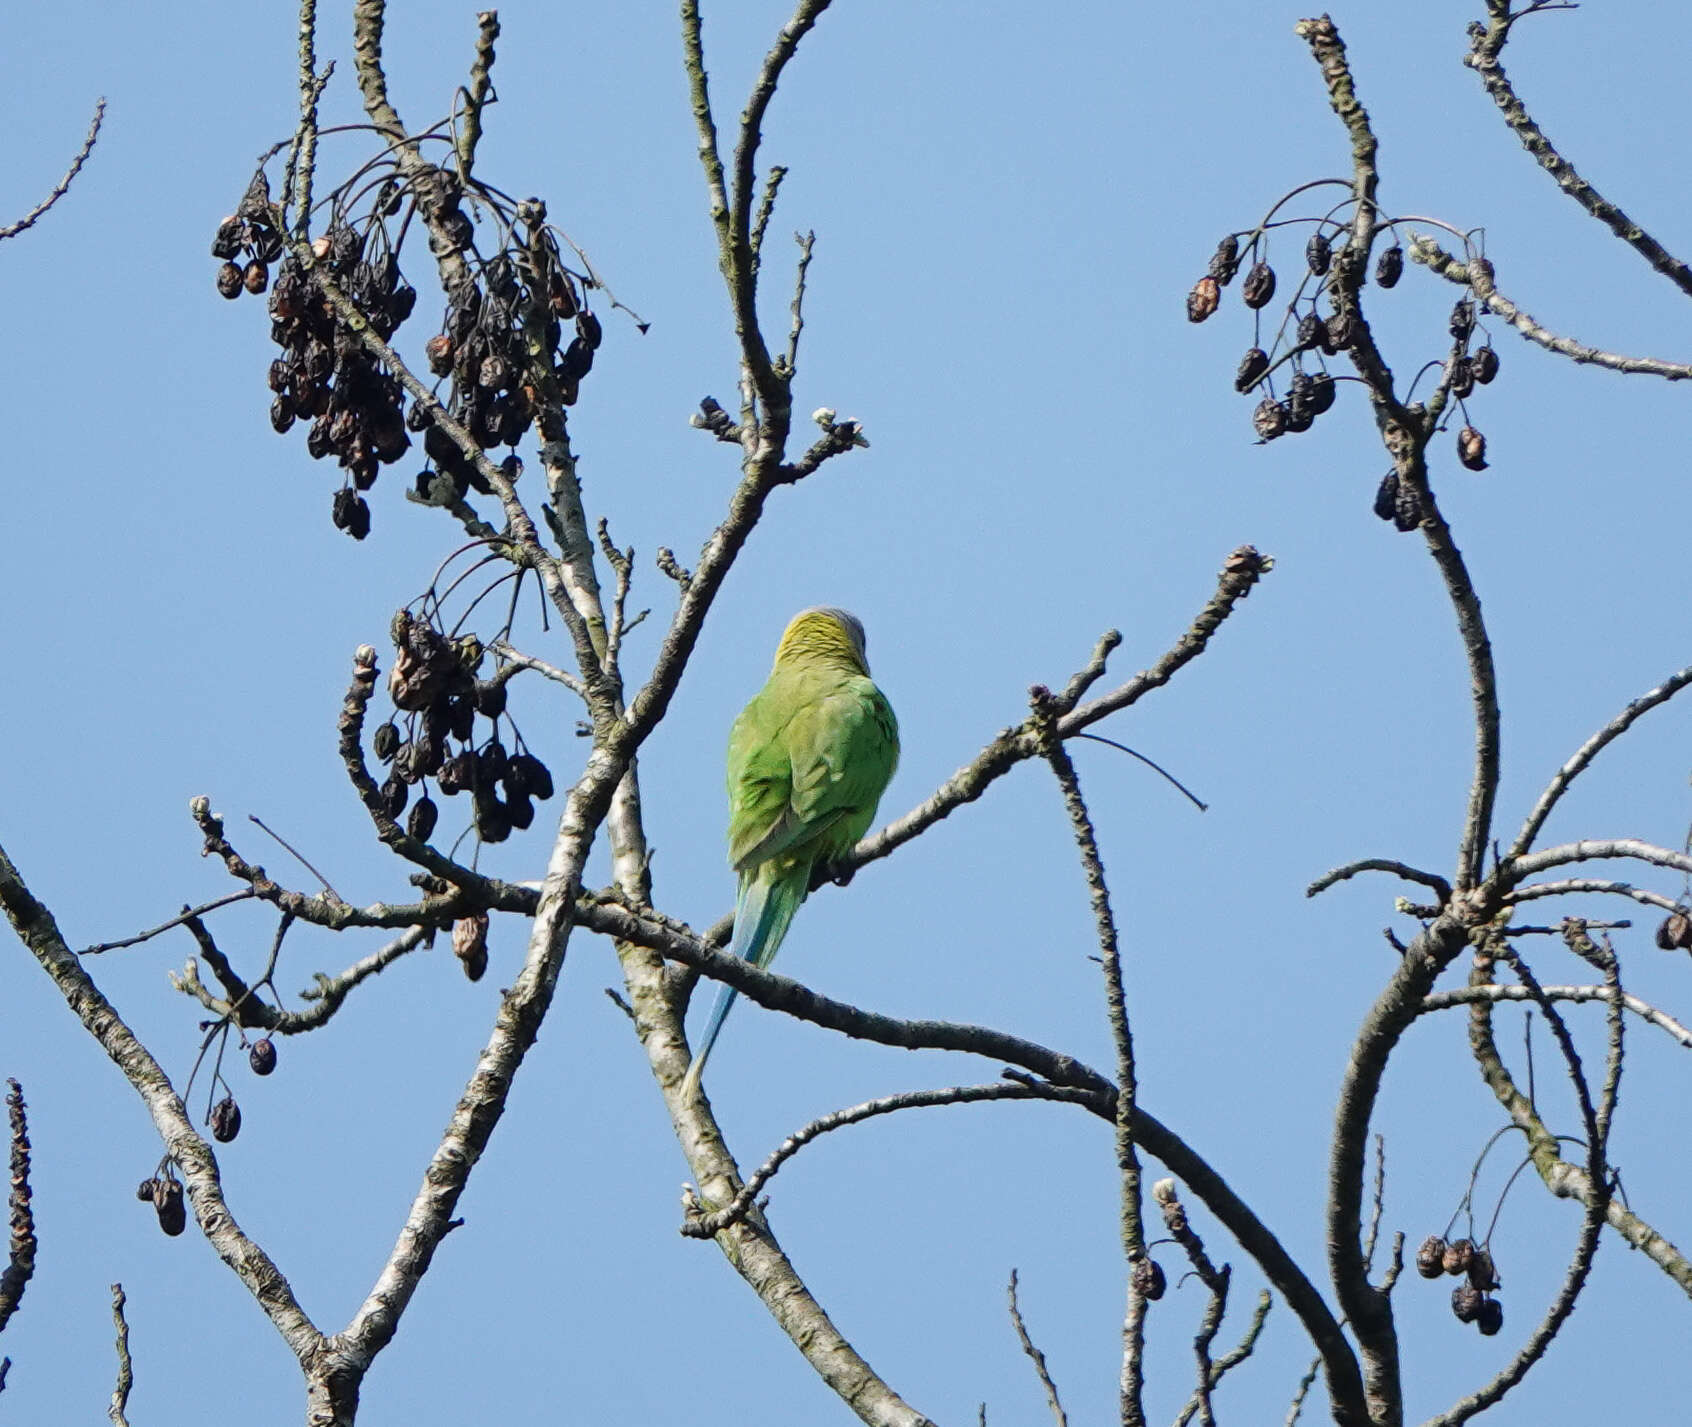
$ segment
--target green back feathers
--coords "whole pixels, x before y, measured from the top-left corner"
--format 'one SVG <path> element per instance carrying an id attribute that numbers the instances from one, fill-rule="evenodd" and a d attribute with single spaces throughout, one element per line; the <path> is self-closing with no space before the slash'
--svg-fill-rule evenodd
<path id="1" fill-rule="evenodd" d="M 897 722 L 885 698 L 867 675 L 862 626 L 843 610 L 806 610 L 792 621 L 782 639 L 769 680 L 736 720 L 730 735 L 727 775 L 730 806 L 729 857 L 732 866 L 743 875 L 763 864 L 779 862 L 782 870 L 802 866 L 807 876 L 816 864 L 838 858 L 865 834 L 898 761 Z"/>

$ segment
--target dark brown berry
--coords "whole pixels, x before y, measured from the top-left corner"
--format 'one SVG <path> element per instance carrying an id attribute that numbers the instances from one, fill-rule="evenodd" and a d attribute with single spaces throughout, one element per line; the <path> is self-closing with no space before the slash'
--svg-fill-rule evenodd
<path id="1" fill-rule="evenodd" d="M 463 966 L 468 979 L 476 982 L 485 971 L 487 964 L 487 940 L 489 925 L 488 913 L 482 912 L 455 921 L 452 932 L 453 951 Z"/>
<path id="2" fill-rule="evenodd" d="M 243 290 L 243 271 L 234 261 L 225 261 L 218 270 L 216 284 L 219 294 L 227 299 L 237 298 Z"/>
<path id="3" fill-rule="evenodd" d="M 1461 1322 L 1466 1323 L 1475 1322 L 1481 1314 L 1485 1300 L 1480 1292 L 1467 1282 L 1452 1290 L 1451 1306 L 1454 1316 Z"/>
<path id="4" fill-rule="evenodd" d="M 577 314 L 575 324 L 578 334 L 590 349 L 598 349 L 602 340 L 602 331 L 600 322 L 594 313 L 585 309 Z"/>
<path id="5" fill-rule="evenodd" d="M 1433 1235 L 1426 1238 L 1418 1249 L 1415 1258 L 1415 1262 L 1418 1273 L 1426 1279 L 1436 1279 L 1444 1273 L 1443 1256 L 1447 1247 L 1446 1242 L 1441 1236 Z M 1390 509 L 1385 518 L 1390 518 Z M 1396 485 L 1396 474 L 1392 478 Z M 1377 504 L 1377 514 L 1381 513 Z"/>
<path id="6" fill-rule="evenodd" d="M 1258 261 L 1248 272 L 1242 287 L 1242 298 L 1249 308 L 1260 309 L 1273 299 L 1276 288 L 1276 277 L 1271 267 L 1266 262 Z"/>
<path id="7" fill-rule="evenodd" d="M 517 778 L 524 794 L 543 801 L 552 798 L 554 791 L 554 784 L 550 772 L 544 763 L 533 754 L 525 752 L 512 758 L 509 777 Z"/>
<path id="8" fill-rule="evenodd" d="M 389 817 L 396 819 L 405 808 L 409 794 L 408 785 L 396 775 L 390 777 L 381 785 L 380 794 L 382 805 Z"/>
<path id="9" fill-rule="evenodd" d="M 1485 1336 L 1494 1336 L 1501 1330 L 1503 1323 L 1503 1310 L 1500 1302 L 1493 1298 L 1484 1298 L 1476 1316 L 1476 1325 L 1480 1333 Z"/>
<path id="10" fill-rule="evenodd" d="M 1459 342 L 1465 342 L 1473 331 L 1475 323 L 1475 306 L 1471 300 L 1464 298 L 1458 300 L 1453 309 L 1448 325 L 1448 329 L 1453 339 Z"/>
<path id="11" fill-rule="evenodd" d="M 216 258 L 230 260 L 236 256 L 245 242 L 245 223 L 237 216 L 230 216 L 223 219 L 217 230 L 211 250 L 211 255 Z"/>
<path id="12" fill-rule="evenodd" d="M 1267 442 L 1276 438 L 1287 430 L 1288 414 L 1284 405 L 1270 397 L 1265 397 L 1253 411 L 1253 426 L 1260 440 Z"/>
<path id="13" fill-rule="evenodd" d="M 186 1211 L 182 1184 L 176 1179 L 161 1178 L 154 1181 L 152 1200 L 160 1227 L 165 1234 L 172 1237 L 182 1235 L 186 1226 Z"/>
<path id="14" fill-rule="evenodd" d="M 1467 1271 L 1474 1252 L 1474 1246 L 1471 1240 L 1465 1238 L 1449 1242 L 1442 1257 L 1442 1265 L 1445 1273 L 1453 1275 L 1463 1274 Z"/>
<path id="15" fill-rule="evenodd" d="M 1692 917 L 1685 912 L 1677 910 L 1669 915 L 1658 928 L 1655 937 L 1657 946 L 1663 950 L 1692 949 Z"/>
<path id="16" fill-rule="evenodd" d="M 408 818 L 407 829 L 410 836 L 418 841 L 427 842 L 435 829 L 438 819 L 438 807 L 429 797 L 423 796 L 412 808 Z"/>
<path id="17" fill-rule="evenodd" d="M 1237 271 L 1239 260 L 1239 246 L 1237 236 L 1230 234 L 1220 241 L 1209 263 L 1208 274 L 1223 286 L 1229 285 Z"/>
<path id="18" fill-rule="evenodd" d="M 154 1197 L 156 1181 L 152 1178 L 141 1180 L 137 1190 L 137 1199 L 142 1202 L 152 1203 Z"/>
<path id="19" fill-rule="evenodd" d="M 1490 1252 L 1484 1247 L 1477 1246 L 1472 1254 L 1466 1270 L 1469 1281 L 1475 1288 L 1483 1292 L 1488 1292 L 1500 1287 Z"/>
<path id="20" fill-rule="evenodd" d="M 1332 353 L 1348 350 L 1357 340 L 1358 325 L 1356 320 L 1350 313 L 1336 312 L 1327 319 L 1328 350 Z"/>
<path id="21" fill-rule="evenodd" d="M 343 486 L 335 492 L 332 505 L 332 523 L 356 540 L 363 540 L 368 535 L 370 528 L 370 513 L 368 505 L 356 491 Z"/>
<path id="22" fill-rule="evenodd" d="M 504 681 L 492 679 L 477 681 L 474 691 L 474 703 L 477 712 L 488 718 L 496 718 L 504 712 L 507 702 L 507 687 Z"/>
<path id="23" fill-rule="evenodd" d="M 1472 393 L 1474 386 L 1474 374 L 1471 360 L 1466 357 L 1458 357 L 1451 364 L 1450 389 L 1452 396 L 1460 400 L 1468 397 Z"/>
<path id="24" fill-rule="evenodd" d="M 1313 416 L 1321 416 L 1333 406 L 1336 393 L 1336 385 L 1334 379 L 1327 372 L 1318 372 L 1311 376 L 1309 385 L 1306 391 L 1305 400 Z"/>
<path id="25" fill-rule="evenodd" d="M 1237 369 L 1234 385 L 1237 392 L 1248 393 L 1263 377 L 1268 371 L 1270 363 L 1267 353 L 1259 347 L 1252 347 L 1242 358 Z"/>
<path id="26" fill-rule="evenodd" d="M 268 1076 L 275 1070 L 277 1063 L 277 1053 L 273 1040 L 268 1036 L 254 1042 L 249 1050 L 249 1064 L 254 1074 L 261 1076 Z"/>
<path id="27" fill-rule="evenodd" d="M 1395 286 L 1402 275 L 1404 267 L 1404 253 L 1402 247 L 1396 244 L 1383 250 L 1377 260 L 1375 277 L 1378 285 L 1384 289 L 1389 289 Z"/>
<path id="28" fill-rule="evenodd" d="M 1499 360 L 1495 349 L 1488 345 L 1475 352 L 1471 359 L 1471 365 L 1475 382 L 1482 385 L 1489 384 L 1498 374 Z"/>
<path id="29" fill-rule="evenodd" d="M 1372 507 L 1378 518 L 1387 521 L 1395 521 L 1398 506 L 1399 480 L 1396 471 L 1388 471 L 1379 484 Z M 1443 1254 L 1443 1240 L 1439 1240 L 1441 1250 Z"/>
<path id="30" fill-rule="evenodd" d="M 1306 249 L 1306 257 L 1307 265 L 1311 273 L 1317 276 L 1326 275 L 1332 262 L 1332 247 L 1330 241 L 1322 232 L 1318 231 L 1309 239 Z"/>
<path id="31" fill-rule="evenodd" d="M 241 1113 L 233 1097 L 226 1094 L 224 1098 L 216 1103 L 210 1112 L 209 1121 L 214 1138 L 223 1143 L 232 1142 L 237 1136 L 241 1126 Z"/>
<path id="32" fill-rule="evenodd" d="M 446 796 L 452 796 L 469 789 L 473 786 L 475 754 L 466 751 L 444 761 L 437 777 L 437 784 L 441 793 Z"/>
<path id="33" fill-rule="evenodd" d="M 1317 314 L 1313 312 L 1305 315 L 1298 324 L 1295 344 L 1297 349 L 1304 350 L 1323 346 L 1327 335 L 1325 324 Z"/>
<path id="34" fill-rule="evenodd" d="M 454 356 L 454 343 L 449 335 L 442 333 L 430 338 L 425 345 L 426 360 L 430 371 L 437 376 L 445 376 L 452 371 Z"/>
<path id="35" fill-rule="evenodd" d="M 1187 319 L 1193 323 L 1201 323 L 1217 311 L 1220 300 L 1220 287 L 1215 277 L 1208 275 L 1199 279 L 1189 291 L 1186 303 Z"/>
<path id="36" fill-rule="evenodd" d="M 1486 453 L 1486 443 L 1484 435 L 1471 426 L 1465 425 L 1458 434 L 1457 446 L 1460 463 L 1466 468 L 1473 471 L 1480 471 L 1487 468 Z"/>
<path id="37" fill-rule="evenodd" d="M 286 394 L 277 394 L 271 404 L 269 414 L 271 426 L 279 434 L 285 434 L 295 423 L 296 415 L 293 403 Z"/>
<path id="38" fill-rule="evenodd" d="M 1156 1301 L 1164 1295 L 1167 1284 L 1164 1272 L 1156 1261 L 1147 1257 L 1134 1262 L 1131 1277 L 1133 1289 L 1147 1301 Z"/>
<path id="39" fill-rule="evenodd" d="M 475 797 L 473 811 L 473 820 L 478 835 L 483 842 L 490 843 L 504 842 L 509 836 L 513 826 L 506 805 L 491 792 L 484 789 L 478 791 Z"/>
<path id="40" fill-rule="evenodd" d="M 379 761 L 387 763 L 395 757 L 401 742 L 397 725 L 390 721 L 379 726 L 373 735 L 372 750 Z"/>
<path id="41" fill-rule="evenodd" d="M 269 283 L 269 275 L 267 263 L 255 258 L 246 265 L 242 275 L 243 286 L 247 292 L 253 295 L 260 295 L 267 290 Z"/>

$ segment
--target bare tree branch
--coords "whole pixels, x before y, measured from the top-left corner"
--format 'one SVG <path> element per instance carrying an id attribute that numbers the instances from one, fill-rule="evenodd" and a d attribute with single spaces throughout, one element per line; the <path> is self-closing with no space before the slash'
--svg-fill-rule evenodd
<path id="1" fill-rule="evenodd" d="M 1511 887 L 1545 871 L 1583 861 L 1605 859 L 1631 859 L 1692 874 L 1692 856 L 1653 845 L 1637 839 L 1585 839 L 1518 856 L 1506 863 L 1503 872 L 1507 886 Z"/>
<path id="2" fill-rule="evenodd" d="M 51 913 L 30 892 L 8 856 L 0 848 L 0 901 L 15 931 L 53 981 L 72 1011 L 115 1063 L 146 1106 L 169 1155 L 182 1172 L 199 1226 L 213 1248 L 253 1295 L 308 1373 L 325 1348 L 325 1340 L 295 1298 L 285 1277 L 262 1248 L 241 1230 L 224 1200 L 216 1158 L 207 1142 L 197 1133 L 165 1073 L 94 984 L 64 940 Z"/>
<path id="3" fill-rule="evenodd" d="M 1692 269 L 1668 252 L 1634 220 L 1598 192 L 1555 147 L 1532 118 L 1507 77 L 1499 57 L 1515 21 L 1540 6 L 1512 15 L 1507 0 L 1487 0 L 1489 24 L 1470 26 L 1471 49 L 1464 62 L 1475 70 L 1505 121 L 1541 166 L 1553 177 L 1559 188 L 1686 294 L 1692 297 Z"/>
<path id="4" fill-rule="evenodd" d="M 1148 1301 L 1134 1270 L 1147 1256 L 1142 1218 L 1140 1168 L 1132 1137 L 1137 1087 L 1132 1036 L 1123 986 L 1115 921 L 1090 815 L 1083 799 L 1075 769 L 1056 733 L 1057 701 L 1044 686 L 1035 685 L 1030 694 L 1036 736 L 1058 782 L 1080 856 L 1095 922 L 1105 983 L 1105 1001 L 1116 1057 L 1115 1153 L 1120 1184 L 1119 1236 L 1129 1271 L 1120 1381 L 1120 1414 L 1124 1427 L 1140 1427 L 1144 1422 L 1144 1322 Z"/>
<path id="5" fill-rule="evenodd" d="M 6 1099 L 9 1127 L 9 1250 L 6 1268 L 0 1275 L 0 1332 L 4 1329 L 20 1303 L 26 1286 L 33 1275 L 38 1247 L 31 1205 L 32 1192 L 29 1180 L 31 1150 L 25 1108 L 20 1085 L 15 1079 L 9 1079 Z"/>
<path id="6" fill-rule="evenodd" d="M 30 228 L 65 195 L 90 155 L 98 137 L 106 106 L 106 99 L 102 96 L 97 101 L 92 119 L 83 143 L 66 172 L 46 198 L 20 219 L 0 227 L 0 240 L 11 238 Z"/>
<path id="7" fill-rule="evenodd" d="M 1443 877 L 1417 869 L 1394 859 L 1370 858 L 1353 862 L 1334 869 L 1315 880 L 1306 888 L 1306 897 L 1313 897 L 1341 882 L 1367 871 L 1387 872 L 1427 887 L 1434 891 L 1442 907 L 1452 894 L 1450 884 Z"/>
<path id="8" fill-rule="evenodd" d="M 1654 688 L 1630 702 L 1617 716 L 1591 736 L 1556 773 L 1539 797 L 1506 855 L 1509 860 L 1527 853 L 1542 830 L 1545 822 L 1568 787 L 1591 763 L 1602 750 L 1622 735 L 1645 713 L 1667 702 L 1677 693 L 1692 683 L 1692 665 L 1679 670 Z"/>
<path id="9" fill-rule="evenodd" d="M 1429 994 L 1424 1000 L 1424 1010 L 1431 1012 L 1484 1002 L 1531 1001 L 1536 999 L 1526 987 L 1484 983 Z M 1662 1030 L 1684 1047 L 1692 1050 L 1692 1030 L 1670 1015 L 1633 994 L 1624 993 L 1621 998 L 1624 1008 L 1646 1022 Z M 1545 997 L 1552 1001 L 1585 1002 L 1591 1001 L 1608 1002 L 1614 998 L 1608 987 L 1593 985 L 1548 985 L 1541 988 Z"/>
<path id="10" fill-rule="evenodd" d="M 1622 354 L 1595 348 L 1548 329 L 1496 288 L 1489 263 L 1479 259 L 1466 263 L 1452 256 L 1426 235 L 1412 235 L 1409 248 L 1411 258 L 1458 285 L 1472 288 L 1491 310 L 1517 330 L 1524 338 L 1580 364 L 1589 364 L 1626 374 L 1648 374 L 1676 381 L 1692 377 L 1692 364 Z"/>

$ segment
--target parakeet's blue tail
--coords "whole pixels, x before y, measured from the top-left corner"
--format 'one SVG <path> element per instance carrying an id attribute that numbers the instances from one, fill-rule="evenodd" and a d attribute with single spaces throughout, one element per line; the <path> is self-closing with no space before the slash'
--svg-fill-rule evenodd
<path id="1" fill-rule="evenodd" d="M 764 969 L 772 961 L 808 891 L 809 868 L 797 868 L 772 877 L 763 869 L 743 880 L 736 908 L 735 927 L 728 951 Z M 693 1058 L 681 1093 L 687 1099 L 699 1083 L 707 1059 L 738 992 L 726 984 L 721 986 L 703 1037 Z"/>

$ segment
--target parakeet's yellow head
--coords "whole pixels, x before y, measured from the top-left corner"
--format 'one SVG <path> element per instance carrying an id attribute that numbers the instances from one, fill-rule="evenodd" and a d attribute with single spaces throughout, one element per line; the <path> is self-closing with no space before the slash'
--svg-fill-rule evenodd
<path id="1" fill-rule="evenodd" d="M 869 675 L 865 632 L 861 623 L 853 614 L 836 607 L 814 607 L 800 612 L 789 622 L 777 650 L 774 664 L 778 668 L 791 661 L 817 661 L 843 665 L 863 675 Z"/>

